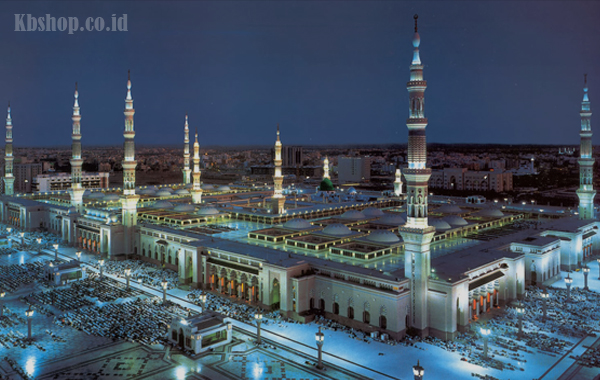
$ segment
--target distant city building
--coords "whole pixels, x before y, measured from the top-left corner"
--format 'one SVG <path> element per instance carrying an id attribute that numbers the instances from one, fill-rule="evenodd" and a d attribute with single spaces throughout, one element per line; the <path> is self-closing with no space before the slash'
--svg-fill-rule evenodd
<path id="1" fill-rule="evenodd" d="M 338 179 L 339 183 L 354 182 L 361 182 L 366 180 L 370 180 L 371 162 L 371 157 L 338 157 Z"/>
<path id="2" fill-rule="evenodd" d="M 294 167 L 298 166 L 302 166 L 303 160 L 303 148 L 299 146 L 282 146 L 282 159 L 283 161 L 282 165 L 283 167 L 290 166 Z"/>
<path id="3" fill-rule="evenodd" d="M 460 190 L 491 191 L 500 192 L 513 191 L 513 178 L 511 172 L 503 171 L 471 171 L 465 168 L 444 168 L 446 169 L 433 171 L 429 183 L 429 187 L 433 189 Z"/>
<path id="4" fill-rule="evenodd" d="M 15 179 L 14 188 L 16 192 L 23 193 L 28 193 L 32 192 L 32 184 L 33 180 L 37 175 L 41 174 L 43 170 L 42 163 L 28 163 L 26 164 L 14 164 L 14 173 Z"/>
<path id="5" fill-rule="evenodd" d="M 51 174 L 40 174 L 35 177 L 32 182 L 33 183 L 32 188 L 34 192 L 43 192 L 63 190 L 69 189 L 71 186 L 71 173 L 53 173 Z M 109 172 L 89 173 L 83 172 L 82 175 L 81 181 L 83 188 L 90 189 L 96 189 L 100 188 L 105 189 L 109 187 Z"/>

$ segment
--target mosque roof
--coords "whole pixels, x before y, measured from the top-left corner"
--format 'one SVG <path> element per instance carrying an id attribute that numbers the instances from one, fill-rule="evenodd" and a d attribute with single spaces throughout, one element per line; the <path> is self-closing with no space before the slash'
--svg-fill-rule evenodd
<path id="1" fill-rule="evenodd" d="M 335 189 L 330 179 L 326 178 L 324 178 L 321 182 L 319 188 L 320 191 L 334 191 Z"/>

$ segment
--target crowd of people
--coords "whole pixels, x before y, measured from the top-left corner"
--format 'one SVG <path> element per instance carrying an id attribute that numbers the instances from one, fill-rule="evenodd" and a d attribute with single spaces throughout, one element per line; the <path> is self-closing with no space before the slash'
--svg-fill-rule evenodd
<path id="1" fill-rule="evenodd" d="M 33 263 L 16 264 L 5 266 L 0 266 L 0 289 L 1 289 L 7 292 L 13 292 L 22 286 L 28 284 L 41 281 L 44 281 L 44 263 L 40 262 L 31 262 Z"/>
<path id="2" fill-rule="evenodd" d="M 121 278 L 126 278 L 125 270 L 130 269 L 130 280 L 140 282 L 147 286 L 162 289 L 162 281 L 167 280 L 167 290 L 175 288 L 179 285 L 177 272 L 169 269 L 158 269 L 155 265 L 139 260 L 125 260 L 121 261 L 105 261 L 103 267 L 103 272 Z M 99 261 L 95 260 L 90 264 L 99 271 L 100 269 Z"/>

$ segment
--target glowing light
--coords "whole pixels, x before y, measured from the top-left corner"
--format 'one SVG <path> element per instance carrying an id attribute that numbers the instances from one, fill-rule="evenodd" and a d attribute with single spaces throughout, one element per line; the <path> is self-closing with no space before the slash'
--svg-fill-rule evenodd
<path id="1" fill-rule="evenodd" d="M 179 366 L 176 370 L 176 376 L 177 380 L 185 380 L 187 371 L 187 368 L 183 366 Z"/>
<path id="2" fill-rule="evenodd" d="M 35 365 L 36 361 L 34 356 L 28 358 L 25 365 L 25 369 L 26 373 L 30 376 L 34 376 L 33 375 L 35 371 Z"/>

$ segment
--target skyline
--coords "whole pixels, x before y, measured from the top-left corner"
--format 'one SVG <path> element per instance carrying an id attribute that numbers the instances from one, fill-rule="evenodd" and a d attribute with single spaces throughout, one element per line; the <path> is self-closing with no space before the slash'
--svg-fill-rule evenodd
<path id="1" fill-rule="evenodd" d="M 407 93 L 404 89 L 412 53 L 413 13 L 418 13 L 424 75 L 428 83 L 426 111 L 429 120 L 428 143 L 489 143 L 578 145 L 580 124 L 579 110 L 583 93 L 583 73 L 587 73 L 593 112 L 599 73 L 593 62 L 600 60 L 600 48 L 593 42 L 600 29 L 593 21 L 600 15 L 600 4 L 586 2 L 558 3 L 513 2 L 475 3 L 351 2 L 319 3 L 299 2 L 155 3 L 151 10 L 136 3 L 104 2 L 82 5 L 78 3 L 8 3 L 0 13 L 5 21 L 0 46 L 8 54 L 0 78 L 0 97 L 11 101 L 15 147 L 66 146 L 70 143 L 72 102 L 75 82 L 79 83 L 83 147 L 123 144 L 122 114 L 127 70 L 131 68 L 132 92 L 136 113 L 136 144 L 149 146 L 183 144 L 184 114 L 189 113 L 190 130 L 198 129 L 201 146 L 269 145 L 275 138 L 276 123 L 280 124 L 283 145 L 406 144 Z M 110 14 L 128 14 L 128 32 L 85 32 L 69 35 L 65 32 L 14 32 L 14 13 L 42 15 L 110 18 Z"/>

